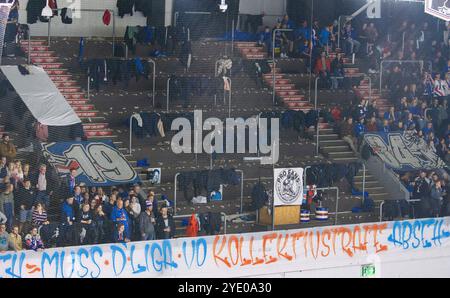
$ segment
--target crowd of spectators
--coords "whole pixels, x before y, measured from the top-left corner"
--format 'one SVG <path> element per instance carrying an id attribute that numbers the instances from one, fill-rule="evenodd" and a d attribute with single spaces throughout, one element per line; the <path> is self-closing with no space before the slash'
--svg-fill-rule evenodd
<path id="1" fill-rule="evenodd" d="M 37 169 L 33 169 L 28 163 L 22 163 L 17 157 L 16 147 L 10 140 L 8 135 L 4 133 L 0 147 L 1 156 L 0 163 L 0 251 L 13 250 L 17 251 L 24 249 L 38 251 L 47 247 L 137 241 L 174 238 L 175 234 L 175 226 L 171 211 L 171 203 L 164 195 L 159 202 L 154 193 L 144 191 L 139 184 L 129 187 L 108 187 L 108 192 L 101 187 L 88 187 L 77 181 L 75 168 L 71 170 L 67 178 L 57 181 L 45 164 L 41 164 Z M 60 216 L 50 216 L 48 209 L 54 213 L 60 212 Z"/>

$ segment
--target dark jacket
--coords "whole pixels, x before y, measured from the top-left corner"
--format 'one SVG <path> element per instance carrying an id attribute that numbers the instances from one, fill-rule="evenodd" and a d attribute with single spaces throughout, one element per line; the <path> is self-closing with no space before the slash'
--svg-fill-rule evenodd
<path id="1" fill-rule="evenodd" d="M 133 16 L 133 7 L 135 3 L 135 0 L 118 0 L 116 5 L 118 9 L 118 13 L 121 18 L 123 18 L 125 14 L 131 14 L 129 15 Z"/>
<path id="2" fill-rule="evenodd" d="M 162 216 L 158 216 L 156 220 L 156 235 L 157 239 L 170 239 L 174 237 L 176 228 L 175 223 L 172 216 L 168 215 L 167 220 L 168 218 L 168 226 L 166 226 L 164 220 Z M 170 232 L 165 232 L 164 229 L 168 227 L 170 227 Z"/>

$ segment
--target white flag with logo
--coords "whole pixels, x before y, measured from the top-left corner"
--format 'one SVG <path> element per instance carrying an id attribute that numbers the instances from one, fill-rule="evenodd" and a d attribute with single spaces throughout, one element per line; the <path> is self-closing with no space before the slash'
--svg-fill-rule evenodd
<path id="1" fill-rule="evenodd" d="M 284 168 L 280 169 L 274 169 L 274 206 L 289 206 L 300 205 L 302 204 L 303 188 L 303 168 Z"/>

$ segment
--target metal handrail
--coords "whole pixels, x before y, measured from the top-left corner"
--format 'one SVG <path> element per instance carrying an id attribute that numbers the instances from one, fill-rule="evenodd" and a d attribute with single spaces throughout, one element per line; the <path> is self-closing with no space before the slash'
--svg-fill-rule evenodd
<path id="1" fill-rule="evenodd" d="M 148 59 L 148 62 L 153 64 L 153 84 L 152 101 L 152 105 L 153 109 L 155 107 L 155 103 L 156 87 L 156 62 L 152 59 Z"/>
<path id="2" fill-rule="evenodd" d="M 137 120 L 137 115 L 140 115 L 136 113 L 134 114 L 130 117 L 129 128 L 130 132 L 129 137 L 129 153 L 131 156 L 132 152 L 132 120 L 135 119 Z"/>
<path id="3" fill-rule="evenodd" d="M 166 112 L 169 112 L 169 108 L 170 92 L 170 84 L 171 78 L 169 77 L 167 81 L 167 91 L 166 106 Z"/>

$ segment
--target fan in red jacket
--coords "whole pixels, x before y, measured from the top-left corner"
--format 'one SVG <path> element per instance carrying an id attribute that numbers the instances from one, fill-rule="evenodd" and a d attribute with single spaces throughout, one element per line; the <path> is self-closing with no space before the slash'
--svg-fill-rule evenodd
<path id="1" fill-rule="evenodd" d="M 198 233 L 199 227 L 198 221 L 195 214 L 192 214 L 189 220 L 188 225 L 186 229 L 186 235 L 189 237 L 196 237 Z"/>

